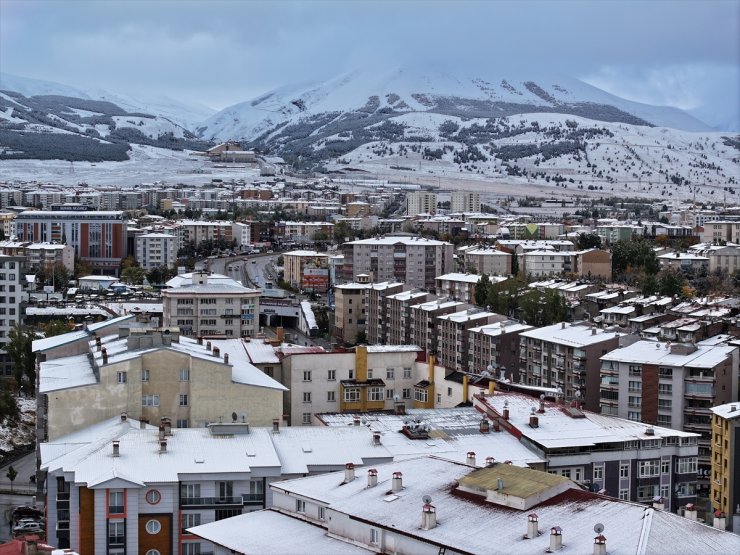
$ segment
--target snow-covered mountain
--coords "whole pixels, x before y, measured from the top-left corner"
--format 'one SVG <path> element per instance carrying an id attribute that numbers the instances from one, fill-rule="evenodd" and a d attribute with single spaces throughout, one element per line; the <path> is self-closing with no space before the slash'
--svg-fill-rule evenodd
<path id="1" fill-rule="evenodd" d="M 475 74 L 454 68 L 427 66 L 422 67 L 408 66 L 395 69 L 365 69 L 346 73 L 325 82 L 283 87 L 246 102 L 229 107 L 208 118 L 197 131 L 200 136 L 219 140 L 234 139 L 254 140 L 280 127 L 311 121 L 317 124 L 313 133 L 321 134 L 321 127 L 341 120 L 356 119 L 348 114 L 359 115 L 361 119 L 378 120 L 409 112 L 429 112 L 462 117 L 504 117 L 520 113 L 554 112 L 579 116 L 602 121 L 669 127 L 689 131 L 709 131 L 709 126 L 679 109 L 662 106 L 653 106 L 625 100 L 576 79 L 564 76 L 540 76 L 536 77 Z"/>
<path id="2" fill-rule="evenodd" d="M 9 91 L 19 93 L 27 97 L 46 95 L 63 96 L 91 100 L 101 100 L 110 102 L 117 105 L 128 112 L 146 113 L 166 119 L 179 126 L 189 130 L 194 129 L 198 123 L 213 115 L 217 111 L 200 104 L 187 104 L 169 97 L 161 96 L 130 95 L 112 92 L 101 89 L 84 90 L 55 82 L 33 79 L 6 73 L 0 73 L 0 91 Z"/>

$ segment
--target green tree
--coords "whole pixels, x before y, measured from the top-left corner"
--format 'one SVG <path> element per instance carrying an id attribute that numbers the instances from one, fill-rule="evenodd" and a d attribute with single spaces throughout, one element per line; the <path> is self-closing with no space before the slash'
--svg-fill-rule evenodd
<path id="1" fill-rule="evenodd" d="M 135 285 L 141 285 L 146 274 L 145 270 L 142 268 L 137 266 L 133 266 L 125 269 L 121 272 L 121 278 L 123 282 Z"/>
<path id="2" fill-rule="evenodd" d="M 13 362 L 13 374 L 15 379 L 19 386 L 21 393 L 31 395 L 35 393 L 36 378 L 35 359 L 32 350 L 32 343 L 35 338 L 35 333 L 30 327 L 16 325 L 8 332 L 9 341 L 5 347 L 5 351 Z"/>
<path id="3" fill-rule="evenodd" d="M 20 412 L 16 398 L 12 393 L 8 383 L 15 380 L 2 380 L 0 383 L 0 422 L 16 422 L 20 416 Z"/>
<path id="4" fill-rule="evenodd" d="M 582 233 L 578 235 L 576 242 L 579 249 L 583 250 L 595 248 L 601 248 L 602 241 L 600 236 L 595 233 Z"/>
<path id="5" fill-rule="evenodd" d="M 512 253 L 511 266 L 511 273 L 514 277 L 518 276 L 519 272 L 518 254 L 515 252 Z"/>
<path id="6" fill-rule="evenodd" d="M 481 307 L 485 307 L 488 303 L 489 290 L 491 286 L 491 282 L 487 274 L 483 274 L 480 278 L 478 282 L 475 286 L 474 292 L 475 304 Z"/>
<path id="7" fill-rule="evenodd" d="M 674 296 L 681 295 L 685 279 L 677 271 L 666 270 L 661 273 L 658 280 L 659 284 L 659 290 L 661 295 L 670 296 Z"/>
<path id="8" fill-rule="evenodd" d="M 17 477 L 18 473 L 14 468 L 12 465 L 8 468 L 8 470 L 6 474 L 7 478 L 10 480 L 11 484 L 11 493 L 13 490 L 14 482 Z"/>
<path id="9" fill-rule="evenodd" d="M 359 345 L 366 344 L 367 342 L 367 338 L 366 333 L 363 329 L 357 333 L 355 343 Z"/>

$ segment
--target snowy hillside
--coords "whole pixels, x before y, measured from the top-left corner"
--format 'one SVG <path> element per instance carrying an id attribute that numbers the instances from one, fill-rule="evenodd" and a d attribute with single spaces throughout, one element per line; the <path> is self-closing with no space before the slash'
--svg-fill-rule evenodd
<path id="1" fill-rule="evenodd" d="M 562 76 L 496 76 L 485 73 L 475 75 L 456 69 L 424 66 L 374 70 L 366 69 L 347 73 L 322 83 L 283 87 L 254 99 L 225 109 L 206 120 L 198 130 L 200 136 L 219 140 L 234 139 L 254 140 L 278 126 L 286 126 L 308 121 L 328 123 L 345 114 L 353 113 L 379 117 L 406 112 L 433 112 L 462 117 L 503 117 L 518 113 L 541 112 L 557 112 L 606 121 L 617 121 L 641 125 L 657 125 L 692 131 L 708 131 L 710 127 L 688 114 L 676 108 L 653 106 L 625 100 L 573 78 Z"/>

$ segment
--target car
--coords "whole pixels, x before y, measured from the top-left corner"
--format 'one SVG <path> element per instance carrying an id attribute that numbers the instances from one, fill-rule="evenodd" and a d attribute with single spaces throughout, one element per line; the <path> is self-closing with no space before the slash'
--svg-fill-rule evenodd
<path id="1" fill-rule="evenodd" d="M 13 532 L 17 534 L 18 533 L 33 532 L 40 532 L 43 530 L 41 524 L 38 522 L 25 522 L 18 525 L 13 528 Z"/>
<path id="2" fill-rule="evenodd" d="M 256 264 L 256 260 L 252 260 L 251 262 L 252 264 Z"/>
<path id="3" fill-rule="evenodd" d="M 267 254 L 271 254 L 275 252 L 271 249 L 266 251 Z"/>

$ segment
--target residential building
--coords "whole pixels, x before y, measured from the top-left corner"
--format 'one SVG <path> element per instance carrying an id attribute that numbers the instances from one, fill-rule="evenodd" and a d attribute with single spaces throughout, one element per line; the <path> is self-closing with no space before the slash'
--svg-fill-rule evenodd
<path id="1" fill-rule="evenodd" d="M 509 276 L 512 272 L 512 254 L 501 250 L 490 248 L 476 248 L 471 250 L 466 251 L 464 257 L 466 270 L 473 270 L 479 274 L 486 274 L 490 276 Z"/>
<path id="2" fill-rule="evenodd" d="M 527 252 L 522 256 L 523 264 L 523 270 L 526 275 L 532 277 L 542 277 L 560 275 L 566 273 L 575 273 L 576 268 L 574 252 L 566 251 L 538 250 Z"/>
<path id="3" fill-rule="evenodd" d="M 439 316 L 461 311 L 469 306 L 461 302 L 438 298 L 410 306 L 410 321 L 409 332 L 412 344 L 416 345 L 428 353 L 438 353 Z M 375 343 L 385 344 L 386 335 L 382 340 Z"/>
<path id="4" fill-rule="evenodd" d="M 436 277 L 436 291 L 438 295 L 445 296 L 458 301 L 475 304 L 475 288 L 481 278 L 482 275 L 465 273 L 450 273 Z M 499 283 L 506 280 L 506 277 L 498 276 L 489 276 L 489 283 Z"/>
<path id="5" fill-rule="evenodd" d="M 323 237 L 325 240 L 331 238 L 334 232 L 334 224 L 330 222 L 308 222 L 282 221 L 277 224 L 275 230 L 276 236 L 283 241 L 302 244 L 311 243 Z"/>
<path id="6" fill-rule="evenodd" d="M 177 428 L 202 427 L 210 422 L 230 421 L 232 413 L 247 414 L 254 425 L 268 425 L 282 414 L 283 386 L 250 364 L 239 339 L 223 341 L 197 341 L 181 336 L 176 328 L 149 328 L 138 325 L 128 316 L 107 324 L 117 326 L 118 332 L 106 328 L 106 322 L 90 325 L 87 329 L 35 341 L 33 347 L 39 361 L 39 439 L 55 439 L 104 420 L 122 412 L 154 423 L 167 416 Z"/>
<path id="7" fill-rule="evenodd" d="M 481 211 L 481 197 L 479 192 L 473 192 L 453 191 L 451 195 L 450 208 L 451 213 L 467 212 L 478 213 Z"/>
<path id="8" fill-rule="evenodd" d="M 437 194 L 432 192 L 417 191 L 415 192 L 410 192 L 406 194 L 406 215 L 411 216 L 416 216 L 420 214 L 437 214 Z"/>
<path id="9" fill-rule="evenodd" d="M 149 233 L 136 236 L 136 259 L 140 266 L 147 271 L 156 268 L 175 268 L 177 264 L 177 239 L 174 235 L 163 233 Z"/>
<path id="10" fill-rule="evenodd" d="M 388 320 L 388 305 L 387 298 L 408 288 L 404 283 L 398 282 L 384 282 L 380 283 L 373 283 L 366 290 L 367 296 L 366 300 L 367 314 L 366 331 L 368 344 L 387 344 L 389 328 L 387 324 Z"/>
<path id="11" fill-rule="evenodd" d="M 367 325 L 367 312 L 368 308 L 366 294 L 371 285 L 368 281 L 341 284 L 335 287 L 334 292 L 335 296 L 334 323 L 333 336 L 345 343 L 356 343 L 360 334 L 366 333 Z"/>
<path id="12" fill-rule="evenodd" d="M 259 330 L 259 310 L 260 290 L 247 288 L 232 280 L 220 279 L 210 283 L 208 272 L 192 272 L 192 283 L 162 290 L 164 326 L 178 326 L 183 335 L 220 338 L 243 337 L 254 337 Z"/>
<path id="13" fill-rule="evenodd" d="M 736 509 L 740 501 L 740 458 L 737 454 L 740 450 L 740 404 L 734 402 L 712 407 L 712 447 L 710 489 L 710 499 L 714 510 L 726 515 L 729 529 L 740 535 L 740 512 Z"/>
<path id="14" fill-rule="evenodd" d="M 387 309 L 384 320 L 385 324 L 388 328 L 387 335 L 387 343 L 393 345 L 402 345 L 409 344 L 411 340 L 412 319 L 411 306 L 428 301 L 433 297 L 430 293 L 414 290 L 397 293 L 386 297 Z"/>
<path id="15" fill-rule="evenodd" d="M 26 269 L 36 272 L 40 270 L 48 271 L 59 265 L 64 266 L 70 273 L 74 271 L 74 261 L 75 251 L 71 246 L 62 244 L 22 242 L 16 241 L 0 241 L 0 254 L 25 257 L 26 261 L 25 265 Z"/>
<path id="16" fill-rule="evenodd" d="M 738 347 L 724 343 L 665 343 L 653 341 L 639 341 L 628 346 L 611 351 L 601 357 L 601 412 L 637 421 L 669 427 L 699 434 L 699 489 L 708 493 L 710 482 L 712 419 L 711 407 L 738 400 Z"/>
<path id="17" fill-rule="evenodd" d="M 251 226 L 249 223 L 241 222 L 232 222 L 232 236 L 234 241 L 236 241 L 236 245 L 242 250 L 248 248 L 252 242 Z"/>
<path id="18" fill-rule="evenodd" d="M 709 259 L 709 272 L 713 273 L 719 270 L 723 271 L 730 275 L 734 274 L 740 267 L 740 246 L 734 245 L 721 246 L 723 247 L 709 249 L 706 255 Z"/>
<path id="19" fill-rule="evenodd" d="M 234 239 L 232 222 L 223 221 L 209 221 L 183 220 L 180 222 L 181 240 L 178 248 L 183 247 L 190 242 L 195 248 L 204 241 L 223 242 L 229 247 Z"/>
<path id="20" fill-rule="evenodd" d="M 599 357 L 619 347 L 619 332 L 603 330 L 583 323 L 575 324 L 563 322 L 556 324 L 523 332 L 520 336 L 520 349 L 519 376 L 523 384 L 540 387 L 559 388 L 567 401 L 576 400 L 583 403 L 588 410 L 599 411 L 600 364 Z"/>
<path id="21" fill-rule="evenodd" d="M 575 273 L 581 277 L 591 279 L 597 279 L 598 278 L 607 282 L 611 282 L 612 276 L 612 256 L 610 251 L 599 249 L 589 249 L 581 251 L 576 251 L 575 267 Z"/>
<path id="22" fill-rule="evenodd" d="M 703 230 L 700 235 L 700 240 L 702 243 L 721 244 L 729 242 L 739 244 L 740 242 L 740 221 L 715 220 L 705 222 L 703 226 Z"/>
<path id="23" fill-rule="evenodd" d="M 532 326 L 511 321 L 503 320 L 498 322 L 471 328 L 468 332 L 469 353 L 468 358 L 468 370 L 478 375 L 487 370 L 495 376 L 500 375 L 502 379 L 507 379 L 516 383 L 520 382 L 519 358 L 520 346 L 520 333 L 534 329 Z"/>
<path id="24" fill-rule="evenodd" d="M 418 288 L 430 291 L 434 290 L 436 277 L 447 273 L 453 269 L 453 244 L 414 236 L 388 236 L 349 242 L 342 245 L 344 257 L 344 281 L 355 281 L 359 274 L 368 274 L 372 282 L 393 281 L 400 281 L 413 288 Z"/>
<path id="25" fill-rule="evenodd" d="M 291 286 L 299 289 L 323 293 L 327 292 L 329 285 L 329 269 L 328 267 L 329 255 L 315 251 L 303 250 L 299 250 L 283 253 L 284 279 Z"/>
<path id="26" fill-rule="evenodd" d="M 449 368 L 453 369 L 470 371 L 472 362 L 469 357 L 470 349 L 469 340 L 470 342 L 469 329 L 506 320 L 504 316 L 478 308 L 464 310 L 437 317 L 438 327 L 438 334 L 437 343 L 438 349 L 437 354 L 440 364 Z"/>
<path id="27" fill-rule="evenodd" d="M 13 359 L 6 353 L 6 346 L 10 342 L 9 333 L 17 325 L 22 324 L 23 312 L 23 288 L 25 281 L 24 275 L 25 261 L 23 257 L 19 257 L 0 255 L 0 376 L 8 376 L 12 375 Z"/>
<path id="28" fill-rule="evenodd" d="M 0 211 L 0 228 L 3 231 L 4 237 L 9 238 L 15 235 L 15 226 L 14 222 L 17 213 L 9 211 Z M 0 206 L 7 206 L 1 200 L 0 201 Z M 2 195 L 6 192 L 0 190 L 0 195 Z"/>
<path id="29" fill-rule="evenodd" d="M 115 211 L 26 211 L 17 215 L 15 222 L 17 239 L 21 241 L 59 243 L 72 246 L 78 259 L 89 265 L 95 274 L 112 275 L 119 275 L 121 260 L 127 257 L 126 242 L 127 216 L 125 212 Z"/>
<path id="30" fill-rule="evenodd" d="M 657 258 L 660 264 L 661 269 L 666 269 L 668 268 L 680 270 L 692 270 L 697 271 L 702 269 L 707 270 L 709 267 L 710 260 L 708 257 L 690 253 L 674 252 L 660 255 Z"/>

